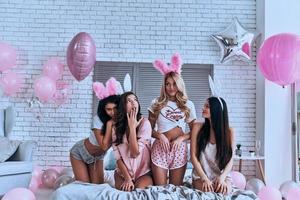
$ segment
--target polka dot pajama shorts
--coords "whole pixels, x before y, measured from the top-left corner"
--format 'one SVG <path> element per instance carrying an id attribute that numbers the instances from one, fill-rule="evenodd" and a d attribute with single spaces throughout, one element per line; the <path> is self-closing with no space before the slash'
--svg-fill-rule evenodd
<path id="1" fill-rule="evenodd" d="M 183 167 L 187 162 L 187 146 L 186 142 L 182 142 L 178 150 L 173 150 L 171 147 L 171 151 L 164 151 L 162 145 L 158 139 L 156 139 L 152 146 L 151 157 L 152 163 L 159 167 L 164 169 L 168 169 L 172 170 L 173 169 L 177 169 Z"/>

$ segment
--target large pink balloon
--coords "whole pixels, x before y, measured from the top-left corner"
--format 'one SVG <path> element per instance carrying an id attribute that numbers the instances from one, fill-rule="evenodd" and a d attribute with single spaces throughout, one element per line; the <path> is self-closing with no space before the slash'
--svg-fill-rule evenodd
<path id="1" fill-rule="evenodd" d="M 259 50 L 257 58 L 257 62 L 260 69 L 265 78 L 279 85 L 284 86 L 290 84 L 294 82 L 298 79 L 300 79 L 300 37 L 292 34 L 285 33 L 281 34 L 275 35 L 271 37 L 264 41 L 264 42 Z"/>
<path id="2" fill-rule="evenodd" d="M 29 189 L 23 188 L 15 188 L 11 190 L 6 193 L 2 199 L 3 200 L 36 200 L 36 198 L 34 194 Z"/>
<path id="3" fill-rule="evenodd" d="M 46 62 L 43 67 L 43 75 L 48 77 L 55 81 L 61 78 L 63 71 L 63 65 L 59 60 L 58 58 L 52 58 Z"/>
<path id="4" fill-rule="evenodd" d="M 54 81 L 50 78 L 46 76 L 42 76 L 35 81 L 34 85 L 34 89 L 36 97 L 38 97 L 40 101 L 44 102 L 48 102 L 53 99 L 54 95 L 56 91 L 56 85 Z"/>
<path id="5" fill-rule="evenodd" d="M 15 66 L 16 64 L 16 53 L 15 49 L 8 44 L 4 43 L 5 42 L 0 42 L 0 71 L 2 72 L 11 68 Z"/>
<path id="6" fill-rule="evenodd" d="M 11 71 L 6 72 L 8 73 L 4 73 L 0 82 L 5 95 L 10 96 L 14 95 L 15 93 L 19 92 L 24 82 L 22 76 Z"/>
<path id="7" fill-rule="evenodd" d="M 241 173 L 236 171 L 232 171 L 230 174 L 232 178 L 233 184 L 240 189 L 245 189 L 246 184 L 246 180 L 245 176 Z"/>
<path id="8" fill-rule="evenodd" d="M 282 196 L 279 190 L 273 187 L 267 186 L 265 187 L 264 187 L 259 191 L 258 196 L 260 200 L 282 200 Z"/>
<path id="9" fill-rule="evenodd" d="M 71 41 L 68 47 L 67 52 L 67 63 L 71 73 L 76 79 L 76 80 L 80 81 L 86 78 L 92 70 L 95 64 L 96 60 L 96 47 L 94 42 L 92 38 L 88 33 L 82 32 L 76 35 Z"/>

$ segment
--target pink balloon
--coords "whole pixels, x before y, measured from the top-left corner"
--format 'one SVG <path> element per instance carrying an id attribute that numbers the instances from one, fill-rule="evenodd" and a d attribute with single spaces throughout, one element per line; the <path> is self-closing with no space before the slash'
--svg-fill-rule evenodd
<path id="1" fill-rule="evenodd" d="M 54 101 L 56 105 L 60 106 L 67 102 L 68 101 L 71 94 L 71 87 L 68 83 L 64 82 L 57 82 L 56 85 L 57 90 L 55 94 L 54 95 Z"/>
<path id="2" fill-rule="evenodd" d="M 264 187 L 259 191 L 258 196 L 260 200 L 282 200 L 282 196 L 279 190 L 273 187 L 267 186 L 265 187 Z"/>
<path id="3" fill-rule="evenodd" d="M 287 198 L 285 199 L 290 200 L 299 200 L 300 198 L 300 188 L 293 188 L 289 190 L 287 194 Z"/>
<path id="4" fill-rule="evenodd" d="M 42 175 L 42 182 L 45 187 L 49 188 L 53 188 L 54 184 L 56 180 L 59 176 L 59 172 L 58 172 L 54 169 L 47 169 L 47 171 L 46 169 Z"/>
<path id="5" fill-rule="evenodd" d="M 92 38 L 89 34 L 84 32 L 80 32 L 72 39 L 68 47 L 67 52 L 67 63 L 70 70 L 70 71 L 75 78 L 76 80 L 80 81 L 86 78 L 92 70 L 95 64 L 96 60 L 96 47 L 94 42 Z"/>
<path id="6" fill-rule="evenodd" d="M 19 92 L 24 82 L 22 76 L 11 71 L 7 71 L 9 72 L 3 74 L 1 81 L 1 85 L 5 95 L 10 96 L 14 95 L 15 93 Z"/>
<path id="7" fill-rule="evenodd" d="M 230 174 L 232 178 L 233 182 L 234 185 L 240 189 L 245 189 L 246 184 L 246 180 L 245 176 L 241 173 L 236 171 L 232 171 Z"/>
<path id="8" fill-rule="evenodd" d="M 8 44 L 4 43 L 5 42 L 0 42 L 0 71 L 2 72 L 11 68 L 15 66 L 16 66 L 16 53 L 15 49 Z"/>
<path id="9" fill-rule="evenodd" d="M 36 198 L 34 194 L 29 190 L 25 188 L 15 188 L 11 190 L 6 193 L 2 199 L 3 200 L 36 200 Z"/>
<path id="10" fill-rule="evenodd" d="M 42 168 L 39 166 L 34 166 L 32 174 L 32 179 L 36 179 L 38 181 L 38 185 L 41 185 L 42 184 L 41 179 L 43 172 Z"/>
<path id="11" fill-rule="evenodd" d="M 39 185 L 39 180 L 35 177 L 32 176 L 28 189 L 32 191 L 34 193 L 36 193 L 38 189 L 40 184 Z"/>
<path id="12" fill-rule="evenodd" d="M 61 78 L 63 71 L 63 64 L 61 63 L 60 62 L 58 58 L 52 58 L 46 62 L 43 67 L 43 75 L 48 77 L 55 81 Z"/>
<path id="13" fill-rule="evenodd" d="M 264 41 L 264 42 L 259 50 L 257 58 L 257 62 L 260 69 L 265 78 L 279 85 L 284 86 L 290 84 L 294 82 L 298 79 L 300 79 L 300 72 L 299 68 L 300 62 L 300 38 L 292 34 L 285 33 L 281 34 L 275 35 Z"/>
<path id="14" fill-rule="evenodd" d="M 46 76 L 42 76 L 35 81 L 34 85 L 34 89 L 36 97 L 38 97 L 40 101 L 45 102 L 47 102 L 53 99 L 53 97 L 56 91 L 56 85 L 54 81 L 48 77 Z"/>

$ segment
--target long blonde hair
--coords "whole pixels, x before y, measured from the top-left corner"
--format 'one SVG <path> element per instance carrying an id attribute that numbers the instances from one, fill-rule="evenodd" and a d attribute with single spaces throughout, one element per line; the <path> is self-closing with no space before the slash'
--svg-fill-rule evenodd
<path id="1" fill-rule="evenodd" d="M 153 112 L 156 118 L 157 118 L 161 109 L 166 105 L 169 100 L 169 98 L 166 92 L 166 82 L 168 78 L 172 78 L 175 82 L 178 90 L 175 97 L 175 101 L 178 107 L 181 111 L 185 113 L 185 117 L 188 118 L 189 118 L 190 114 L 190 110 L 186 105 L 186 104 L 188 100 L 188 96 L 187 96 L 184 82 L 181 76 L 181 75 L 178 74 L 174 72 L 167 73 L 164 77 L 163 83 L 161 88 L 160 95 L 157 100 L 152 107 Z"/>

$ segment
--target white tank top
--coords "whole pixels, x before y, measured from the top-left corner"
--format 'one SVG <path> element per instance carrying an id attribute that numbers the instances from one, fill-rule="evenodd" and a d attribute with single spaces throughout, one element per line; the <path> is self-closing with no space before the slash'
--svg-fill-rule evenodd
<path id="1" fill-rule="evenodd" d="M 209 180 L 212 180 L 221 175 L 221 170 L 220 170 L 216 160 L 216 155 L 217 151 L 216 144 L 211 144 L 213 143 L 208 142 L 205 149 L 200 155 L 200 160 L 199 158 L 202 167 Z"/>

